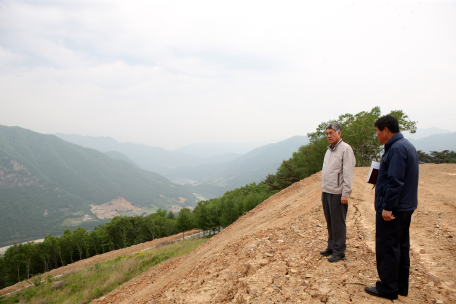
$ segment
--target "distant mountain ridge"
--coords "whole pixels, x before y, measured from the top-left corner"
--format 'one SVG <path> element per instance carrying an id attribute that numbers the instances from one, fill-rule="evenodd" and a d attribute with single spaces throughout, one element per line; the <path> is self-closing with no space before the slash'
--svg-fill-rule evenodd
<path id="1" fill-rule="evenodd" d="M 230 152 L 230 147 L 238 145 L 238 149 L 246 149 L 250 146 L 259 143 L 208 143 L 188 145 L 173 151 L 169 151 L 162 148 L 130 143 L 120 143 L 109 137 L 95 137 L 75 135 L 55 134 L 57 136 L 69 142 L 110 154 L 112 158 L 122 159 L 121 154 L 142 168 L 153 172 L 157 172 L 181 184 L 196 182 L 197 186 L 185 186 L 193 192 L 213 196 L 220 196 L 226 191 L 231 190 L 249 183 L 262 181 L 269 173 L 275 173 L 283 160 L 290 158 L 299 147 L 309 142 L 307 136 L 295 136 L 277 143 L 271 143 L 254 149 L 243 155 L 228 153 L 224 149 L 225 145 Z M 216 153 L 225 153 L 204 158 L 186 153 L 192 153 L 207 156 Z M 205 148 L 209 149 L 208 153 L 203 153 Z M 185 153 L 175 151 L 184 151 Z"/>
<path id="2" fill-rule="evenodd" d="M 120 143 L 109 137 L 98 137 L 84 136 L 73 134 L 63 134 L 57 133 L 55 135 L 68 142 L 88 148 L 94 149 L 104 153 L 111 151 L 116 151 L 124 155 L 143 169 L 161 174 L 165 174 L 175 168 L 185 166 L 196 166 L 201 164 L 229 162 L 238 157 L 239 155 L 231 153 L 222 153 L 224 154 L 205 158 L 183 153 L 171 151 L 158 147 L 153 147 L 145 145 L 132 143 Z"/>
<path id="3" fill-rule="evenodd" d="M 448 130 L 439 128 L 437 127 L 432 127 L 430 128 L 418 128 L 416 132 L 416 133 L 411 134 L 410 132 L 403 132 L 404 137 L 408 139 L 418 140 L 424 138 L 434 135 L 438 134 L 442 134 L 453 133 L 453 131 Z"/>
<path id="4" fill-rule="evenodd" d="M 205 158 L 223 154 L 228 153 L 232 153 L 242 155 L 262 146 L 264 146 L 271 143 L 275 143 L 283 140 L 272 141 L 252 142 L 239 143 L 235 142 L 209 143 L 195 143 L 183 146 L 183 147 L 173 150 L 175 152 L 183 153 Z"/>
<path id="5" fill-rule="evenodd" d="M 450 150 L 456 151 L 456 132 L 452 132 L 454 133 L 436 134 L 416 140 L 408 138 L 409 141 L 414 145 L 417 150 L 421 150 L 424 152 L 428 153 L 432 151 L 437 151 Z"/>
<path id="6" fill-rule="evenodd" d="M 244 155 L 230 162 L 222 164 L 210 164 L 200 165 L 196 167 L 182 167 L 170 171 L 167 175 L 171 180 L 190 180 L 197 181 L 195 186 L 185 185 L 193 191 L 204 195 L 221 196 L 224 192 L 255 182 L 259 182 L 265 178 L 268 174 L 275 174 L 282 161 L 290 158 L 293 152 L 296 152 L 300 146 L 307 144 L 309 141 L 306 136 L 295 136 L 278 143 L 270 144 L 257 148 Z"/>
<path id="7" fill-rule="evenodd" d="M 99 205 L 118 198 L 123 198 L 134 206 L 149 212 L 159 207 L 167 209 L 182 198 L 186 199 L 185 205 L 195 206 L 197 198 L 185 187 L 175 184 L 162 176 L 142 169 L 124 160 L 115 160 L 98 151 L 69 143 L 53 135 L 45 135 L 17 127 L 0 126 L 0 245 L 40 238 L 50 234 L 61 234 L 64 229 L 79 221 L 82 227 L 89 229 L 104 222 L 95 218 L 91 211 L 91 204 Z"/>

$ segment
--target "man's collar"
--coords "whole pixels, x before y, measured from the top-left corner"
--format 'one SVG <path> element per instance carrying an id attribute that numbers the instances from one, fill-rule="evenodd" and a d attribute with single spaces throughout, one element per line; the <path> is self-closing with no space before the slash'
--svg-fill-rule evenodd
<path id="1" fill-rule="evenodd" d="M 342 139 L 340 139 L 339 142 L 334 145 L 335 146 L 330 145 L 327 147 L 333 151 L 335 151 L 335 150 L 338 145 L 338 144 L 342 142 Z"/>
<path id="2" fill-rule="evenodd" d="M 385 150 L 385 154 L 391 146 L 397 141 L 400 139 L 404 138 L 403 134 L 399 132 L 400 133 L 396 133 L 387 143 L 386 142 L 384 146 Z"/>

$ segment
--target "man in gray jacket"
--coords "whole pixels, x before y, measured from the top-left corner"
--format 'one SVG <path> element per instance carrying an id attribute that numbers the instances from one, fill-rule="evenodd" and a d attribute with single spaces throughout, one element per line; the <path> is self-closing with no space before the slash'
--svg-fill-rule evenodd
<path id="1" fill-rule="evenodd" d="M 346 218 L 348 207 L 348 198 L 352 192 L 352 186 L 356 161 L 352 148 L 341 140 L 341 126 L 337 123 L 330 123 L 326 128 L 326 134 L 329 145 L 325 155 L 321 177 L 322 183 L 322 201 L 325 218 L 327 223 L 328 237 L 328 241 L 327 248 L 319 254 L 326 256 L 331 256 L 327 261 L 334 262 L 345 259 L 346 241 Z"/>

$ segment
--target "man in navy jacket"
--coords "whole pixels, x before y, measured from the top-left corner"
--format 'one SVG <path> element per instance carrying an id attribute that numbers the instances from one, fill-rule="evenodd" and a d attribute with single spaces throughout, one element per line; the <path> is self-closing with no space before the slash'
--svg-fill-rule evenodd
<path id="1" fill-rule="evenodd" d="M 410 257 L 410 240 L 409 229 L 412 215 L 417 206 L 418 183 L 419 175 L 418 156 L 415 148 L 399 131 L 399 125 L 397 119 L 392 116 L 388 115 L 378 119 L 374 125 L 377 130 L 377 136 L 380 143 L 384 145 L 385 152 L 382 158 L 376 184 L 375 199 L 376 221 L 376 250 L 377 268 L 380 279 L 374 287 L 366 287 L 365 291 L 372 295 L 389 299 L 397 299 L 399 295 L 408 296 Z"/>

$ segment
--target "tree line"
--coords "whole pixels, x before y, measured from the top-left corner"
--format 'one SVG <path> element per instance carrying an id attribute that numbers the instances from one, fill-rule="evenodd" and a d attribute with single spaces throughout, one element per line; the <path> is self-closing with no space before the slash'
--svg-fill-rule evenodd
<path id="1" fill-rule="evenodd" d="M 81 226 L 74 230 L 66 229 L 60 237 L 49 235 L 45 237 L 43 242 L 38 243 L 30 242 L 11 245 L 0 258 L 0 289 L 9 286 L 38 274 L 99 254 L 123 248 L 173 234 L 178 233 L 178 225 L 173 213 L 164 211 L 159 209 L 156 213 L 143 217 L 139 216 L 135 217 L 121 216 L 116 217 L 106 224 L 95 227 L 90 233 Z"/>
<path id="2" fill-rule="evenodd" d="M 420 150 L 416 151 L 418 152 L 419 162 L 423 164 L 428 163 L 442 164 L 443 163 L 456 163 L 456 152 L 454 151 L 445 150 L 440 152 L 436 151 L 432 151 L 428 154 Z"/>

